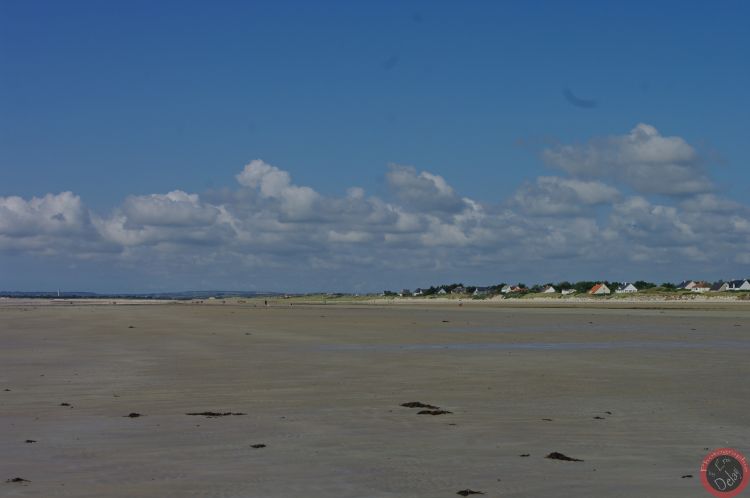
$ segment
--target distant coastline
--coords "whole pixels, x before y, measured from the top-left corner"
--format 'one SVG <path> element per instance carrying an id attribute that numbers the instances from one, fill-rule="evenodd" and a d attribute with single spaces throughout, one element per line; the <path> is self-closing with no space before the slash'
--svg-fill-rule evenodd
<path id="1" fill-rule="evenodd" d="M 249 297 L 197 298 L 185 299 L 123 297 L 46 297 L 0 296 L 0 307 L 12 306 L 65 306 L 166 305 L 187 306 L 275 308 L 321 306 L 344 307 L 408 307 L 493 308 L 591 308 L 595 309 L 622 308 L 666 309 L 671 308 L 697 309 L 703 307 L 712 309 L 731 308 L 750 305 L 750 292 L 729 292 L 700 294 L 686 292 L 669 294 L 647 293 L 624 295 L 620 294 L 605 296 L 577 295 L 570 296 L 528 295 L 511 299 L 501 295 L 484 298 L 477 298 L 469 296 L 427 297 L 408 297 L 346 294 L 260 295 Z"/>
<path id="2" fill-rule="evenodd" d="M 147 293 L 102 293 L 82 291 L 0 291 L 0 297 L 7 298 L 42 299 L 124 299 L 147 300 L 166 300 L 170 301 L 215 298 L 219 299 L 233 297 L 242 297 L 246 298 L 283 296 L 283 293 L 273 292 L 239 291 L 205 290 L 207 291 L 188 291 Z"/>

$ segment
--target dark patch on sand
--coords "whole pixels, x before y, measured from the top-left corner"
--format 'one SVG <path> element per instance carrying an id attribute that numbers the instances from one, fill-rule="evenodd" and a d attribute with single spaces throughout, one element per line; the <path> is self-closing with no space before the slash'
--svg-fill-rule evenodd
<path id="1" fill-rule="evenodd" d="M 402 403 L 400 406 L 404 407 L 413 408 L 439 409 L 440 407 L 433 405 L 417 401 L 414 401 L 410 402 Z"/>
<path id="2" fill-rule="evenodd" d="M 481 495 L 485 494 L 484 492 L 472 490 L 467 488 L 468 489 L 461 490 L 456 493 L 458 495 L 464 496 L 475 495 Z"/>
<path id="3" fill-rule="evenodd" d="M 435 409 L 437 410 L 422 410 L 418 412 L 417 413 L 417 414 L 424 415 L 433 415 L 433 416 L 437 415 L 452 414 L 452 412 L 445 410 L 439 409 Z"/>
<path id="4" fill-rule="evenodd" d="M 520 454 L 519 457 L 530 457 L 530 454 L 526 453 L 522 454 Z"/>
<path id="5" fill-rule="evenodd" d="M 64 406 L 71 407 L 71 404 L 66 402 L 62 402 L 64 403 L 60 403 L 60 406 Z"/>
<path id="6" fill-rule="evenodd" d="M 17 483 L 30 482 L 32 481 L 19 477 L 14 477 L 14 478 L 6 480 L 6 483 Z"/>
<path id="7" fill-rule="evenodd" d="M 691 478 L 694 476 L 690 474 L 685 474 L 687 475 L 682 475 L 681 478 Z"/>
<path id="8" fill-rule="evenodd" d="M 123 417 L 134 418 L 140 417 L 142 416 L 140 413 L 134 412 L 132 412 L 125 416 Z"/>
<path id="9" fill-rule="evenodd" d="M 28 439 L 24 441 L 26 442 L 25 443 L 29 444 L 38 442 L 36 440 Z"/>
<path id="10" fill-rule="evenodd" d="M 570 457 L 561 453 L 557 452 L 553 452 L 549 454 L 544 458 L 551 459 L 560 460 L 564 461 L 583 462 L 583 460 Z"/>
<path id="11" fill-rule="evenodd" d="M 193 416 L 203 416 L 208 418 L 212 418 L 228 416 L 234 416 L 245 415 L 245 413 L 237 412 L 218 412 L 207 411 L 203 412 L 196 412 L 186 413 L 186 415 Z"/>
<path id="12" fill-rule="evenodd" d="M 262 444 L 254 444 L 250 446 L 252 447 L 250 448 L 259 449 L 264 448 L 268 445 Z"/>

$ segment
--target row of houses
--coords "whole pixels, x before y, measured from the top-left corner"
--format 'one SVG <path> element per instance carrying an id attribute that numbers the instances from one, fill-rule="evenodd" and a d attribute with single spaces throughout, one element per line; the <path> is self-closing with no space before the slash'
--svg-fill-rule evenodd
<path id="1" fill-rule="evenodd" d="M 607 285 L 603 283 L 600 283 L 593 286 L 588 292 L 589 294 L 598 295 L 606 295 L 611 293 L 611 291 Z M 631 293 L 639 291 L 633 284 L 627 282 L 618 286 L 615 291 L 617 293 Z M 515 286 L 506 285 L 501 290 L 503 294 L 522 292 L 528 292 L 528 289 Z M 553 294 L 559 292 L 553 285 L 546 285 L 539 293 L 545 294 Z M 569 288 L 559 290 L 562 295 L 570 295 L 576 293 L 576 289 Z"/>
<path id="2" fill-rule="evenodd" d="M 463 295 L 470 294 L 477 297 L 489 295 L 493 293 L 493 287 L 472 287 L 473 291 L 469 292 L 466 287 L 459 285 L 451 288 L 441 287 L 433 293 L 442 296 L 450 294 L 457 295 Z M 409 296 L 425 296 L 427 289 L 417 288 L 413 292 L 408 289 L 404 289 L 395 294 L 400 297 Z M 388 291 L 384 291 L 383 295 L 394 294 Z"/>
<path id="3" fill-rule="evenodd" d="M 459 295 L 467 294 L 467 288 L 461 285 L 458 285 L 449 291 L 444 287 L 439 288 L 435 294 L 440 295 L 454 294 Z M 473 292 L 471 294 L 475 296 L 481 296 L 488 295 L 492 292 L 492 287 L 475 287 Z M 398 295 L 406 295 L 421 296 L 425 294 L 425 289 L 418 288 L 412 293 L 407 289 L 402 290 Z"/>
<path id="4" fill-rule="evenodd" d="M 675 288 L 678 290 L 688 290 L 695 293 L 712 292 L 737 291 L 750 291 L 750 280 L 745 279 L 735 280 L 726 282 L 722 281 L 711 283 L 703 281 L 683 281 Z M 606 295 L 612 293 L 605 283 L 600 283 L 589 289 L 589 294 L 596 295 Z M 634 293 L 639 291 L 632 283 L 626 282 L 621 284 L 615 289 L 615 293 Z"/>
<path id="5" fill-rule="evenodd" d="M 712 284 L 704 281 L 685 281 L 676 287 L 679 290 L 687 290 L 698 293 L 708 292 L 739 291 L 750 291 L 750 280 L 746 279 L 734 280 L 726 282 L 720 281 Z M 587 292 L 592 295 L 609 295 L 613 291 L 604 283 L 598 283 Z M 639 290 L 631 283 L 625 282 L 618 285 L 614 292 L 618 294 L 636 293 Z M 554 288 L 549 286 L 542 292 L 555 292 Z M 572 293 L 576 290 L 570 289 L 568 293 Z M 566 295 L 566 290 L 562 290 L 562 294 Z"/>
<path id="6" fill-rule="evenodd" d="M 594 295 L 607 295 L 611 293 L 610 288 L 604 283 L 598 283 L 589 289 L 588 293 Z M 626 282 L 621 284 L 615 289 L 615 293 L 633 293 L 639 290 L 631 283 Z M 526 292 L 529 290 L 517 286 L 504 286 L 501 292 L 505 293 Z M 551 285 L 547 285 L 538 293 L 547 294 L 553 294 L 558 292 L 555 287 Z M 577 292 L 577 290 L 572 288 L 560 289 L 561 295 L 570 295 Z"/>
<path id="7" fill-rule="evenodd" d="M 474 287 L 473 291 L 469 293 L 465 287 L 460 285 L 448 291 L 446 288 L 442 287 L 434 294 L 441 295 L 453 294 L 456 295 L 463 295 L 470 294 L 475 297 L 481 297 L 488 296 L 496 292 L 496 288 L 490 287 Z M 517 285 L 505 285 L 500 289 L 500 293 L 505 294 L 528 293 L 530 289 Z M 404 289 L 396 294 L 400 297 L 409 296 L 421 296 L 425 295 L 424 289 L 418 288 L 413 292 L 408 289 Z M 598 284 L 588 292 L 597 295 L 610 293 L 609 288 L 603 284 Z M 632 284 L 626 283 L 616 289 L 616 293 L 625 292 L 636 292 L 637 290 Z M 552 285 L 547 285 L 539 292 L 545 294 L 553 294 L 559 291 Z M 563 289 L 559 292 L 564 295 L 568 295 L 576 293 L 576 289 Z M 384 295 L 388 294 L 387 290 Z"/>
<path id="8" fill-rule="evenodd" d="M 677 287 L 677 289 L 701 293 L 710 291 L 714 292 L 733 291 L 750 291 L 750 280 L 746 279 L 726 281 L 721 281 L 710 283 L 703 281 L 682 281 Z"/>
<path id="9" fill-rule="evenodd" d="M 626 294 L 635 293 L 639 290 L 631 283 L 627 282 L 623 282 L 615 288 L 615 294 Z M 608 295 L 612 292 L 610 288 L 604 283 L 598 283 L 591 288 L 587 293 L 594 295 Z"/>
<path id="10" fill-rule="evenodd" d="M 675 288 L 679 290 L 687 290 L 698 293 L 706 292 L 741 291 L 750 291 L 750 280 L 746 279 L 710 283 L 703 281 L 683 281 Z M 475 297 L 483 297 L 491 295 L 497 292 L 497 287 L 474 287 L 468 289 L 462 285 L 458 285 L 449 289 L 441 286 L 434 294 L 439 295 L 445 295 L 449 294 L 460 295 L 470 294 Z M 521 285 L 513 285 L 507 284 L 500 287 L 499 292 L 505 295 L 527 293 L 531 290 Z M 576 289 L 568 288 L 559 290 L 551 285 L 547 285 L 535 292 L 546 294 L 559 293 L 563 295 L 570 295 L 576 293 Z M 629 282 L 622 282 L 614 290 L 614 294 L 626 294 L 635 293 L 640 290 L 633 284 Z M 609 295 L 613 291 L 604 283 L 597 283 L 586 292 L 591 295 Z M 396 294 L 401 297 L 408 296 L 425 296 L 425 289 L 418 288 L 413 292 L 406 288 Z M 384 295 L 390 294 L 387 290 Z"/>

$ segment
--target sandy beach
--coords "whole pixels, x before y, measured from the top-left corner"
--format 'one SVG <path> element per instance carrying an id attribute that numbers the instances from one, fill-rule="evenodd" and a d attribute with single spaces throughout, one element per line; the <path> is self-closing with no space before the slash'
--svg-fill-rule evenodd
<path id="1" fill-rule="evenodd" d="M 729 446 L 750 455 L 750 303 L 499 303 L 383 304 L 290 305 L 282 300 L 221 303 L 102 304 L 4 300 L 0 312 L 0 496 L 17 497 L 450 497 L 462 490 L 482 491 L 487 497 L 604 496 L 705 497 L 698 467 L 709 450 Z M 400 405 L 415 400 L 449 413 L 433 415 Z M 554 451 L 583 461 L 564 461 L 544 458 Z M 29 482 L 5 483 L 16 476 Z M 186 415 L 209 412 L 225 416 Z"/>

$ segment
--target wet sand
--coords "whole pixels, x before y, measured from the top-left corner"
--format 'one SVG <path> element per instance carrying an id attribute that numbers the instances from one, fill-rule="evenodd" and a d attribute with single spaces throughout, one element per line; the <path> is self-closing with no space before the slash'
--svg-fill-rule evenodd
<path id="1" fill-rule="evenodd" d="M 79 497 L 450 497 L 467 488 L 495 497 L 584 496 L 708 497 L 700 483 L 699 464 L 710 449 L 729 446 L 750 454 L 750 304 L 624 307 L 499 305 L 293 306 L 277 300 L 268 309 L 253 301 L 242 304 L 59 305 L 5 301 L 0 310 L 0 496 Z M 453 413 L 432 416 L 400 404 L 416 400 Z M 543 458 L 555 451 L 584 461 L 570 462 Z M 187 413 L 243 413 L 211 418 Z M 28 483 L 4 483 L 15 477 L 27 479 Z"/>

